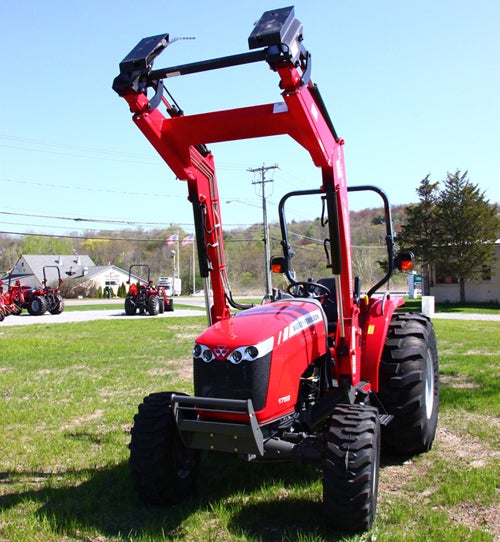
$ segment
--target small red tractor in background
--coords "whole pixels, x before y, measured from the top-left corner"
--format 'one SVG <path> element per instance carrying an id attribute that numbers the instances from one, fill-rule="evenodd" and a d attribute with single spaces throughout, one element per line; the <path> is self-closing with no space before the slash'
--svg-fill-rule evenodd
<path id="1" fill-rule="evenodd" d="M 405 456 L 430 451 L 435 436 L 439 404 L 438 357 L 435 333 L 430 319 L 419 313 L 402 312 L 403 298 L 380 292 L 395 270 L 411 270 L 412 253 L 396 253 L 389 201 L 381 189 L 373 185 L 347 186 L 343 154 L 343 141 L 337 134 L 317 86 L 311 81 L 311 55 L 304 47 L 302 24 L 295 18 L 293 6 L 264 12 L 248 38 L 250 52 L 153 70 L 154 59 L 175 41 L 165 34 L 143 39 L 120 63 L 120 71 L 112 87 L 129 104 L 134 121 L 177 177 L 186 182 L 193 211 L 200 271 L 206 291 L 213 290 L 213 304 L 207 308 L 209 327 L 193 341 L 194 396 L 164 390 L 147 396 L 138 409 L 131 432 L 130 465 L 135 487 L 145 502 L 176 504 L 195 490 L 201 452 L 231 454 L 248 461 L 311 461 L 322 469 L 323 509 L 327 523 L 339 530 L 354 532 L 368 530 L 375 518 L 381 449 Z M 265 296 L 261 306 L 244 306 L 234 301 L 227 276 L 220 204 L 214 157 L 207 144 L 287 134 L 307 151 L 321 174 L 317 185 L 283 195 L 279 205 L 282 255 L 272 258 L 272 267 L 288 285 Z M 273 103 L 188 115 L 179 107 L 163 84 L 173 85 L 176 77 L 263 61 L 278 75 L 281 98 Z M 387 264 L 384 274 L 375 284 L 361 285 L 361 278 L 353 273 L 348 194 L 367 190 L 380 196 L 383 202 Z M 317 265 L 314 275 L 299 276 L 296 261 L 304 247 L 297 246 L 293 220 L 287 223 L 285 207 L 289 212 L 290 208 L 315 210 L 319 258 L 307 263 Z M 292 152 L 280 158 L 292 160 Z"/>
<path id="2" fill-rule="evenodd" d="M 21 314 L 22 308 L 21 304 L 23 299 L 22 292 L 18 286 L 21 286 L 18 280 L 15 287 L 10 287 L 10 279 L 7 287 L 4 286 L 3 280 L 0 280 L 0 322 L 4 320 L 6 316 L 13 315 L 17 315 Z"/>
<path id="3" fill-rule="evenodd" d="M 11 314 L 20 315 L 23 309 L 26 309 L 30 315 L 37 316 L 43 315 L 47 312 L 54 315 L 62 313 L 64 309 L 64 300 L 59 289 L 63 281 L 61 277 L 59 266 L 43 266 L 43 279 L 41 288 L 34 288 L 23 285 L 17 279 L 13 285 L 9 282 L 8 291 L 3 295 L 8 297 L 12 309 Z M 55 288 L 49 285 L 47 278 L 47 268 L 57 269 L 57 285 Z"/>
<path id="4" fill-rule="evenodd" d="M 135 315 L 138 310 L 140 314 L 158 315 L 165 312 L 174 310 L 173 303 L 173 299 L 168 297 L 163 286 L 155 286 L 151 278 L 151 273 L 150 266 L 145 264 L 134 264 L 129 267 L 129 277 L 127 283 L 129 287 L 125 301 L 125 312 L 128 316 Z M 132 278 L 133 273 L 132 269 L 144 268 L 147 272 L 147 280 L 140 279 L 134 282 Z"/>
<path id="5" fill-rule="evenodd" d="M 20 286 L 24 300 L 22 304 L 22 308 L 26 308 L 30 315 L 39 316 L 48 312 L 54 315 L 62 313 L 64 309 L 64 301 L 59 288 L 63 283 L 59 266 L 43 266 L 43 275 L 42 288 L 31 288 L 24 286 Z M 51 287 L 47 278 L 47 269 L 55 269 L 57 276 L 57 286 Z"/>

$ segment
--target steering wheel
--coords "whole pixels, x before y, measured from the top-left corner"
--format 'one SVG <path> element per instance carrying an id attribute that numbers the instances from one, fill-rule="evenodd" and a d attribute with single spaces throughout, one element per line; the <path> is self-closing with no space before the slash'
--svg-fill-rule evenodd
<path id="1" fill-rule="evenodd" d="M 329 288 L 323 284 L 314 282 L 304 281 L 300 281 L 293 283 L 289 284 L 287 288 L 287 292 L 295 297 L 305 297 L 303 298 L 311 297 L 317 299 L 321 299 L 325 294 L 328 298 L 331 294 L 331 292 Z M 319 289 L 321 293 L 319 293 L 315 290 Z"/>

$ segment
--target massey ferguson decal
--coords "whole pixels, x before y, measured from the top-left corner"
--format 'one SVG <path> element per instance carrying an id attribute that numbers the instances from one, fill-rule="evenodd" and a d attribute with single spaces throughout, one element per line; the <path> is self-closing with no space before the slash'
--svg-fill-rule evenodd
<path id="1" fill-rule="evenodd" d="M 212 348 L 213 352 L 213 353 L 216 359 L 218 360 L 222 360 L 226 358 L 230 351 L 228 347 L 223 345 L 218 345 Z"/>
<path id="2" fill-rule="evenodd" d="M 298 318 L 279 332 L 277 344 L 281 344 L 298 333 L 310 327 L 323 320 L 323 317 L 319 309 L 309 313 L 308 313 Z"/>

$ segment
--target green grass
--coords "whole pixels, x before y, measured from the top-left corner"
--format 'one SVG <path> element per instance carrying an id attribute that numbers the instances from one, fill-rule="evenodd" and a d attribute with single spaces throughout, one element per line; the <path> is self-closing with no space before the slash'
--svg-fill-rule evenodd
<path id="1" fill-rule="evenodd" d="M 85 302 L 75 305 L 66 305 L 64 310 L 69 312 L 76 311 L 105 310 L 118 310 L 116 311 L 124 310 L 124 301 L 121 303 L 108 303 L 104 300 L 102 303 L 90 304 L 85 304 Z M 203 311 L 205 310 L 203 306 L 199 306 L 186 304 L 178 303 L 174 301 L 174 313 L 176 309 L 190 309 Z"/>
<path id="2" fill-rule="evenodd" d="M 78 311 L 101 310 L 112 310 L 114 309 L 119 310 L 124 308 L 124 302 L 119 304 L 117 303 L 111 303 L 104 301 L 100 303 L 92 304 L 85 304 L 85 302 L 80 303 L 76 305 L 70 305 L 66 304 L 63 311 L 71 312 Z"/>
<path id="3" fill-rule="evenodd" d="M 500 305 L 493 303 L 467 303 L 463 304 L 455 303 L 457 304 L 449 303 L 435 303 L 435 311 L 438 313 L 469 313 L 492 314 L 500 315 Z M 422 303 L 422 298 L 410 299 L 409 297 L 405 297 L 405 305 L 400 310 L 421 311 Z"/>
<path id="4" fill-rule="evenodd" d="M 494 314 L 500 314 L 500 305 L 491 303 L 470 303 L 462 304 L 436 303 L 435 308 L 436 312 L 445 313 L 471 313 Z M 123 308 L 125 302 L 119 303 L 107 303 L 105 299 L 101 303 L 87 304 L 83 301 L 76 305 L 66 305 L 65 311 L 110 310 Z M 413 299 L 405 296 L 405 305 L 399 310 L 415 311 L 420 312 L 422 303 L 421 298 Z M 204 310 L 203 306 L 192 305 L 179 303 L 174 299 L 174 308 L 181 309 L 191 309 Z M 245 304 L 261 304 L 262 299 L 256 298 L 239 300 L 236 297 L 236 301 Z"/>
<path id="5" fill-rule="evenodd" d="M 274 541 L 307 542 L 340 541 L 493 541 L 491 518 L 498 508 L 500 430 L 498 424 L 500 397 L 498 393 L 500 358 L 500 322 L 435 320 L 442 372 L 440 427 L 438 437 L 432 451 L 402 464 L 384 456 L 381 472 L 378 513 L 372 532 L 357 536 L 345 536 L 328 530 L 321 522 L 321 477 L 314 468 L 285 464 L 248 464 L 231 457 L 204 457 L 197 493 L 179 505 L 171 508 L 151 508 L 140 504 L 132 490 L 127 469 L 129 432 L 137 406 L 149 392 L 173 389 L 191 393 L 191 351 L 193 339 L 205 326 L 205 316 L 193 318 L 146 319 L 115 322 L 99 321 L 71 324 L 0 327 L 0 404 L 2 415 L 0 450 L 0 541 L 87 541 Z"/>

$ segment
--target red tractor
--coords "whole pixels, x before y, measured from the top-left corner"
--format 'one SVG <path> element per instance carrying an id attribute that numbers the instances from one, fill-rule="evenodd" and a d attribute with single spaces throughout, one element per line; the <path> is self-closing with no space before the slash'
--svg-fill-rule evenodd
<path id="1" fill-rule="evenodd" d="M 328 524 L 339 530 L 355 532 L 369 529 L 375 517 L 381 448 L 404 456 L 429 451 L 434 441 L 438 415 L 438 352 L 432 323 L 423 314 L 400 311 L 404 300 L 389 293 L 377 294 L 395 269 L 411 269 L 413 255 L 395 252 L 388 197 L 377 186 L 347 186 L 343 158 L 343 140 L 338 136 L 316 85 L 311 80 L 311 55 L 304 47 L 302 24 L 295 18 L 293 6 L 265 12 L 249 36 L 250 52 L 153 70 L 154 59 L 174 41 L 166 34 L 143 39 L 120 63 L 120 74 L 114 79 L 113 88 L 129 104 L 135 123 L 180 180 L 186 180 L 194 216 L 200 271 L 206 291 L 213 290 L 213 303 L 208 309 L 209 327 L 195 339 L 193 348 L 194 396 L 164 390 L 147 396 L 139 407 L 131 433 L 130 464 L 135 487 L 146 502 L 175 504 L 195 490 L 201 452 L 234 454 L 247 461 L 285 460 L 316 463 L 322 469 L 324 513 Z M 308 152 L 321 174 L 318 186 L 285 194 L 279 205 L 282 255 L 272 259 L 272 268 L 290 284 L 258 306 L 245 307 L 234 301 L 227 278 L 220 205 L 214 158 L 207 145 L 211 143 L 287 134 Z M 282 98 L 275 103 L 190 115 L 184 114 L 163 86 L 171 77 L 263 61 L 278 75 Z M 377 283 L 363 287 L 353 271 L 348 200 L 348 192 L 369 191 L 381 196 L 385 211 L 387 272 Z M 321 222 L 324 278 L 298 277 L 294 263 L 294 233 L 286 219 L 285 208 L 296 199 L 315 199 Z"/>
<path id="2" fill-rule="evenodd" d="M 0 322 L 4 320 L 6 316 L 13 315 L 17 315 L 21 314 L 22 308 L 22 301 L 23 299 L 19 281 L 16 281 L 16 285 L 13 287 L 10 286 L 10 278 L 9 283 L 6 289 L 3 282 L 4 281 L 0 280 Z"/>
<path id="3" fill-rule="evenodd" d="M 10 289 L 14 289 L 16 298 L 20 301 L 20 307 L 27 309 L 29 314 L 35 316 L 39 316 L 48 312 L 54 315 L 62 313 L 64 309 L 64 300 L 59 289 L 63 281 L 61 277 L 60 268 L 57 266 L 43 266 L 43 279 L 41 288 L 31 288 L 27 286 L 21 286 L 17 281 L 15 286 Z M 50 286 L 47 277 L 47 269 L 55 269 L 57 274 L 57 287 Z"/>
<path id="4" fill-rule="evenodd" d="M 3 295 L 10 305 L 9 314 L 13 314 L 20 315 L 23 309 L 27 309 L 30 315 L 39 316 L 49 312 L 54 315 L 62 313 L 64 309 L 64 301 L 59 288 L 63 281 L 61 278 L 60 269 L 56 266 L 45 266 L 43 269 L 43 279 L 41 288 L 34 288 L 23 285 L 17 279 L 13 285 L 9 282 L 8 289 Z M 57 270 L 58 279 L 57 280 L 58 285 L 54 288 L 49 285 L 47 279 L 47 268 L 53 268 Z"/>
<path id="5" fill-rule="evenodd" d="M 142 314 L 157 315 L 169 311 L 173 311 L 173 300 L 167 296 L 164 286 L 155 286 L 151 278 L 151 273 L 149 265 L 137 264 L 129 266 L 129 278 L 127 282 L 129 284 L 129 288 L 125 302 L 125 311 L 126 315 L 135 315 L 138 310 Z M 147 281 L 141 280 L 134 282 L 132 278 L 132 270 L 137 268 L 144 268 L 147 272 Z"/>

